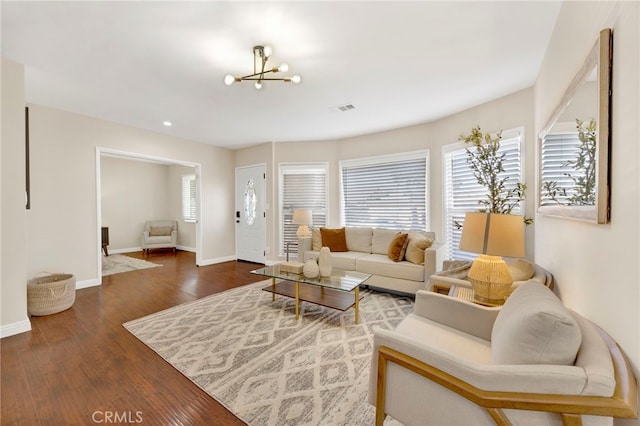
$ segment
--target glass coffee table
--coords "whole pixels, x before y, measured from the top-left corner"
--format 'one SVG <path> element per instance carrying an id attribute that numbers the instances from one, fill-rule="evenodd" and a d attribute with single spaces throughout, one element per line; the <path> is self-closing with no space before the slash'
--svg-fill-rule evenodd
<path id="1" fill-rule="evenodd" d="M 359 286 L 367 280 L 372 275 L 351 271 L 333 270 L 330 276 L 326 277 L 308 278 L 303 275 L 281 270 L 280 265 L 277 264 L 251 271 L 250 273 L 272 278 L 272 284 L 262 289 L 272 293 L 272 301 L 275 301 L 275 294 L 295 298 L 295 305 L 296 321 L 299 317 L 299 302 L 304 301 L 339 310 L 345 311 L 353 306 L 355 311 L 355 324 L 359 323 Z"/>

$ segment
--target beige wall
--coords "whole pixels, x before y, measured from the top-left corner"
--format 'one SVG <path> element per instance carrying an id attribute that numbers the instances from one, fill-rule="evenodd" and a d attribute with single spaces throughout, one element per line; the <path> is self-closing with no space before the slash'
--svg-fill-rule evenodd
<path id="1" fill-rule="evenodd" d="M 102 155 L 101 160 L 101 226 L 108 226 L 110 235 L 109 253 L 129 252 L 140 250 L 141 234 L 145 222 L 149 220 L 178 220 L 178 245 L 181 250 L 196 251 L 195 224 L 184 222 L 182 218 L 182 176 L 195 173 L 194 167 L 162 164 Z"/>
<path id="2" fill-rule="evenodd" d="M 524 141 L 525 177 L 528 184 L 527 197 L 530 201 L 524 203 L 527 216 L 534 216 L 533 192 L 535 176 L 534 162 L 536 141 L 533 128 L 533 89 L 527 89 L 437 121 L 368 135 L 337 140 L 310 142 L 295 142 L 268 144 L 236 151 L 236 166 L 245 165 L 269 158 L 268 166 L 274 179 L 270 181 L 274 189 L 267 196 L 272 208 L 272 214 L 267 217 L 269 246 L 276 248 L 268 258 L 275 261 L 279 246 L 278 236 L 279 212 L 278 165 L 282 163 L 327 162 L 329 166 L 329 217 L 328 226 L 340 226 L 340 205 L 339 162 L 343 160 L 428 149 L 430 160 L 430 229 L 436 232 L 439 239 L 443 239 L 444 232 L 443 215 L 443 195 L 442 146 L 458 142 L 459 135 L 469 132 L 473 126 L 481 125 L 483 131 L 492 132 L 523 127 L 525 131 Z M 527 227 L 527 257 L 533 261 L 533 239 L 534 226 Z"/>
<path id="3" fill-rule="evenodd" d="M 1 252 L 0 267 L 0 290 L 1 294 L 0 309 L 0 337 L 30 330 L 31 328 L 27 313 L 26 283 L 28 279 L 27 270 L 26 236 L 25 181 L 25 98 L 24 71 L 23 66 L 3 58 L 1 64 L 1 96 L 2 118 L 0 168 L 1 204 L 0 248 Z"/>
<path id="4" fill-rule="evenodd" d="M 233 226 L 233 151 L 213 147 L 75 114 L 38 106 L 31 106 L 32 179 L 33 207 L 27 222 L 28 273 L 33 274 L 39 271 L 67 271 L 75 274 L 81 285 L 97 284 L 99 259 L 98 242 L 96 167 L 96 147 L 201 165 L 201 208 L 204 213 L 201 221 L 202 237 L 202 249 L 197 263 L 203 265 L 234 259 L 235 253 Z M 221 240 L 229 243 L 218 244 Z"/>
<path id="5" fill-rule="evenodd" d="M 537 262 L 552 271 L 556 279 L 557 289 L 565 304 L 597 323 L 615 338 L 629 357 L 637 374 L 640 367 L 640 170 L 639 130 L 640 113 L 639 103 L 640 49 L 640 2 L 564 2 L 535 86 L 535 111 L 536 129 L 542 128 L 602 29 L 609 27 L 613 29 L 614 42 L 611 173 L 611 223 L 599 225 L 536 215 L 535 251 Z"/>

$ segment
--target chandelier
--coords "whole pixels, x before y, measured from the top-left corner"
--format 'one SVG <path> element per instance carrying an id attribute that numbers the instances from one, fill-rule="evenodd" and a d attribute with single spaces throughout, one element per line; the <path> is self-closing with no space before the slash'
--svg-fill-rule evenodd
<path id="1" fill-rule="evenodd" d="M 241 77 L 235 77 L 232 75 L 226 75 L 224 79 L 225 84 L 229 86 L 235 82 L 248 81 L 255 81 L 254 85 L 256 89 L 262 89 L 262 81 L 279 81 L 290 82 L 296 84 L 300 83 L 301 79 L 300 75 L 294 75 L 291 77 L 284 77 L 278 78 L 271 76 L 277 72 L 288 72 L 288 65 L 284 63 L 276 67 L 271 68 L 267 68 L 267 63 L 272 53 L 272 49 L 269 45 L 263 46 L 259 45 L 253 47 L 254 61 L 254 73 Z"/>

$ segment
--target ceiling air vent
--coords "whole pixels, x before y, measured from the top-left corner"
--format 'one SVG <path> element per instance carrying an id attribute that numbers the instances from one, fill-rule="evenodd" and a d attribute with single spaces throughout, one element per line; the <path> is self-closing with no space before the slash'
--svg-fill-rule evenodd
<path id="1" fill-rule="evenodd" d="M 345 105 L 341 105 L 330 108 L 332 111 L 337 112 L 345 112 L 350 111 L 355 109 L 355 106 L 352 104 L 343 104 Z"/>

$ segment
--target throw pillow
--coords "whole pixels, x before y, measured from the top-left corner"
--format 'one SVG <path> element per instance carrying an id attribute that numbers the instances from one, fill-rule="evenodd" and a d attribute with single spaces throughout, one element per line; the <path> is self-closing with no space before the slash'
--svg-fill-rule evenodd
<path id="1" fill-rule="evenodd" d="M 382 228 L 373 228 L 371 253 L 378 254 L 386 255 L 390 244 L 393 239 L 397 235 L 399 231 L 390 229 Z"/>
<path id="2" fill-rule="evenodd" d="M 325 246 L 329 248 L 331 252 L 344 252 L 348 251 L 346 241 L 345 228 L 330 229 L 326 228 L 320 228 L 320 230 L 322 241 L 322 246 Z"/>
<path id="3" fill-rule="evenodd" d="M 518 287 L 507 299 L 495 320 L 491 335 L 492 349 L 492 361 L 496 364 L 542 364 L 573 365 L 582 340 L 581 331 L 575 319 L 551 290 L 536 281 L 530 280 Z"/>
<path id="4" fill-rule="evenodd" d="M 513 281 L 525 281 L 530 279 L 534 274 L 534 268 L 532 264 L 525 260 L 521 259 L 515 259 L 506 261 L 507 266 L 512 276 Z"/>
<path id="5" fill-rule="evenodd" d="M 322 246 L 322 239 L 321 235 L 320 230 L 319 228 L 312 228 L 312 250 L 315 251 L 319 251 Z"/>
<path id="6" fill-rule="evenodd" d="M 149 236 L 166 236 L 171 234 L 173 227 L 169 226 L 150 226 L 149 231 Z"/>
<path id="7" fill-rule="evenodd" d="M 408 239 L 408 234 L 398 232 L 396 236 L 392 240 L 388 248 L 388 256 L 392 261 L 397 262 L 403 260 L 406 248 L 405 244 Z"/>
<path id="8" fill-rule="evenodd" d="M 420 234 L 415 234 L 410 237 L 406 250 L 405 259 L 415 264 L 424 264 L 424 251 L 432 245 L 433 241 Z"/>

